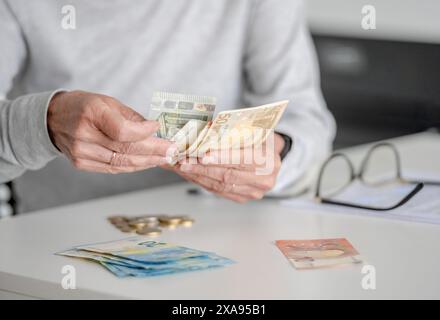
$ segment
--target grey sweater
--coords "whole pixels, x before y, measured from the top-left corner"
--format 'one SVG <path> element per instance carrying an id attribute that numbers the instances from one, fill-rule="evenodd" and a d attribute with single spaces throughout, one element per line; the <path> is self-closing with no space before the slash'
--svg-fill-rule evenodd
<path id="1" fill-rule="evenodd" d="M 80 89 L 114 96 L 147 117 L 152 91 L 161 90 L 216 96 L 218 101 L 217 111 L 243 106 L 253 106 L 286 98 L 291 101 L 277 130 L 294 138 L 294 147 L 284 160 L 279 178 L 272 194 L 293 194 L 308 184 L 316 172 L 316 168 L 329 151 L 334 133 L 334 123 L 321 96 L 316 58 L 304 19 L 304 4 L 297 0 L 92 0 L 71 0 L 67 1 L 47 0 L 34 1 L 18 0 L 0 0 L 0 93 L 5 96 L 0 102 L 0 182 L 14 179 L 27 171 L 41 168 L 60 154 L 50 140 L 46 125 L 46 111 L 51 96 L 60 88 L 67 90 Z M 61 9 L 69 4 L 75 9 L 75 29 L 64 28 L 66 12 Z"/>

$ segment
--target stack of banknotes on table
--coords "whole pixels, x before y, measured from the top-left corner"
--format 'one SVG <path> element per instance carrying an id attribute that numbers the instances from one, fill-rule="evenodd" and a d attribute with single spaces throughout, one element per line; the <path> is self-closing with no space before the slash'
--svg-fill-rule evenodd
<path id="1" fill-rule="evenodd" d="M 214 253 L 202 251 L 157 241 L 153 241 L 145 237 L 138 236 L 120 240 L 79 246 L 56 254 L 66 256 L 81 258 L 91 260 L 100 264 L 119 277 L 146 277 L 176 273 L 188 271 L 193 271 L 225 266 L 234 263 L 232 260 L 219 256 Z"/>
<path id="2" fill-rule="evenodd" d="M 241 149 L 263 144 L 266 140 L 270 132 L 274 129 L 288 104 L 287 100 L 272 103 L 256 107 L 230 110 L 221 112 L 213 119 L 217 99 L 211 97 L 162 92 L 155 92 L 151 104 L 149 118 L 158 121 L 160 125 L 158 136 L 175 142 L 179 152 L 171 162 L 175 163 L 187 157 L 201 157 L 210 151 L 228 149 Z"/>

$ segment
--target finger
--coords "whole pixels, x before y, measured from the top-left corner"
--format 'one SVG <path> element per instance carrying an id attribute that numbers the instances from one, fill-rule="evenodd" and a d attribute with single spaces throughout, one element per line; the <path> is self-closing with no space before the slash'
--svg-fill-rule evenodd
<path id="1" fill-rule="evenodd" d="M 225 192 L 224 191 L 220 192 L 219 190 L 225 190 L 225 188 L 219 186 L 217 181 L 210 179 L 206 177 L 190 174 L 181 173 L 181 176 L 188 180 L 188 181 L 192 182 L 201 186 L 207 190 L 213 193 L 233 201 L 241 203 L 244 203 L 252 199 L 252 197 L 248 197 L 237 194 Z"/>
<path id="2" fill-rule="evenodd" d="M 83 141 L 75 141 L 70 148 L 69 153 L 70 158 L 74 159 L 78 158 L 91 160 L 104 163 L 110 163 L 113 153 L 114 152 L 100 145 Z"/>
<path id="3" fill-rule="evenodd" d="M 143 116 L 131 108 L 123 104 L 119 101 L 112 97 L 111 97 L 104 95 L 100 95 L 100 98 L 108 105 L 118 108 L 123 117 L 127 119 L 127 120 L 136 121 L 144 121 L 145 119 Z"/>
<path id="4" fill-rule="evenodd" d="M 245 185 L 234 184 L 230 185 L 226 185 L 225 192 L 223 192 L 224 194 L 237 195 L 245 198 L 249 200 L 259 200 L 263 198 L 265 193 L 264 190 L 259 189 L 255 187 L 249 185 Z"/>
<path id="5" fill-rule="evenodd" d="M 110 138 L 99 131 L 93 130 L 89 130 L 89 132 L 83 134 L 82 139 L 88 142 L 98 144 L 110 150 L 125 154 L 150 155 L 156 155 L 166 157 L 170 153 L 177 152 L 177 149 L 174 145 L 174 143 L 167 140 L 155 137 L 149 137 L 141 141 L 133 142 L 121 142 L 115 141 Z"/>
<path id="6" fill-rule="evenodd" d="M 194 174 L 188 174 L 184 176 L 191 180 L 191 181 L 201 185 L 207 189 L 216 193 L 221 194 L 233 194 L 244 197 L 248 199 L 261 199 L 265 193 L 263 191 L 251 186 L 246 185 L 226 184 L 220 182 L 214 179 L 205 176 Z"/>
<path id="7" fill-rule="evenodd" d="M 148 167 L 116 167 L 111 165 L 96 161 L 87 159 L 78 159 L 80 158 L 72 160 L 74 167 L 80 170 L 92 172 L 107 173 L 115 174 L 118 173 L 128 173 L 148 169 Z"/>
<path id="8" fill-rule="evenodd" d="M 127 106 L 121 104 L 120 106 L 120 110 L 122 114 L 127 120 L 136 121 L 144 121 L 146 120 L 142 115 L 131 108 Z"/>
<path id="9" fill-rule="evenodd" d="M 230 200 L 243 204 L 252 199 L 250 199 L 234 194 L 218 194 L 221 196 Z"/>
<path id="10" fill-rule="evenodd" d="M 177 155 L 178 151 L 177 147 L 174 142 L 160 138 L 156 137 L 149 137 L 147 139 L 133 143 L 131 146 L 129 153 L 147 155 L 157 155 L 167 157 L 167 156 L 171 157 Z"/>
<path id="11" fill-rule="evenodd" d="M 194 164 L 184 163 L 180 165 L 180 170 L 184 172 L 200 175 L 206 176 L 216 180 L 224 183 L 231 184 L 237 183 L 246 184 L 247 182 L 252 183 L 255 179 L 255 174 L 249 171 L 236 170 L 235 168 L 218 166 L 212 165 L 208 165 Z"/>
<path id="12" fill-rule="evenodd" d="M 258 175 L 254 172 L 249 171 L 245 171 L 238 169 L 227 167 L 207 165 L 191 164 L 183 164 L 179 167 L 181 171 L 194 174 L 206 176 L 228 185 L 236 184 L 239 185 L 249 185 L 254 187 L 257 189 L 265 190 L 266 191 L 272 188 L 275 183 L 276 179 L 276 175 Z"/>
<path id="13" fill-rule="evenodd" d="M 144 140 L 146 139 L 156 132 L 159 128 L 159 123 L 156 121 L 144 120 L 146 121 L 135 121 L 127 120 L 121 113 L 114 109 L 106 107 L 103 111 L 99 119 L 95 119 L 94 123 L 102 132 L 114 141 L 123 142 L 132 142 Z"/>
<path id="14" fill-rule="evenodd" d="M 224 194 L 233 194 L 241 196 L 249 200 L 252 199 L 257 200 L 263 198 L 265 193 L 265 189 L 260 189 L 252 185 L 241 184 L 229 183 L 224 183 L 220 186 L 218 181 L 209 177 L 202 176 L 195 174 L 193 176 L 196 181 L 200 181 L 214 190 L 219 193 Z"/>
<path id="15" fill-rule="evenodd" d="M 119 167 L 148 167 L 162 165 L 167 163 L 167 159 L 163 156 L 151 155 L 146 156 L 142 155 L 134 155 L 115 152 L 99 145 L 81 141 L 79 141 L 72 146 L 69 153 L 71 158 L 76 159 L 76 158 L 92 160 L 108 164 Z"/>
<path id="16" fill-rule="evenodd" d="M 196 180 L 197 178 L 197 176 L 195 175 L 180 173 L 179 173 L 175 171 L 177 173 L 182 177 L 187 180 L 196 184 L 198 184 Z"/>
<path id="17" fill-rule="evenodd" d="M 115 152 L 111 157 L 109 164 L 115 167 L 137 167 L 141 168 L 142 167 L 149 168 L 165 164 L 167 163 L 167 159 L 165 157 L 159 156 L 154 155 L 144 156 L 125 154 Z"/>
<path id="18" fill-rule="evenodd" d="M 260 148 L 245 148 L 247 149 L 224 150 L 217 150 L 208 152 L 203 158 L 199 159 L 200 163 L 204 164 L 208 164 L 220 166 L 224 167 L 239 168 L 243 170 L 247 170 L 251 171 L 258 167 L 265 166 L 268 161 L 273 161 L 274 155 L 265 151 L 264 149 Z"/>

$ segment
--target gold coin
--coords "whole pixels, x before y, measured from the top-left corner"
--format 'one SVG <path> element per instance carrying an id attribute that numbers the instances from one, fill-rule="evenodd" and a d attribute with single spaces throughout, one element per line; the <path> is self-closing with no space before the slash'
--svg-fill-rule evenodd
<path id="1" fill-rule="evenodd" d="M 149 223 L 157 222 L 158 221 L 158 217 L 153 215 L 148 215 L 144 216 L 138 217 L 138 220 Z"/>
<path id="2" fill-rule="evenodd" d="M 108 218 L 108 221 L 112 223 L 112 224 L 116 224 L 121 222 L 125 222 L 126 220 L 126 218 L 122 216 L 112 216 Z"/>
<path id="3" fill-rule="evenodd" d="M 159 226 L 159 222 L 158 221 L 152 222 L 152 221 L 150 222 L 146 222 L 145 225 L 147 227 L 154 228 Z"/>
<path id="4" fill-rule="evenodd" d="M 170 216 L 165 216 L 163 217 L 159 217 L 159 222 L 160 220 L 161 224 L 168 225 L 178 225 L 182 220 L 182 218 L 180 217 L 174 216 L 168 217 Z"/>
<path id="5" fill-rule="evenodd" d="M 113 224 L 116 228 L 125 227 L 123 226 L 127 226 L 129 225 L 125 222 L 118 222 Z"/>
<path id="6" fill-rule="evenodd" d="M 133 222 L 129 222 L 128 225 L 133 228 L 138 229 L 140 229 L 146 226 L 146 224 L 142 222 L 135 221 Z"/>
<path id="7" fill-rule="evenodd" d="M 158 228 L 153 228 L 145 227 L 141 229 L 138 229 L 136 232 L 141 235 L 143 235 L 152 236 L 152 237 L 160 235 L 162 231 Z"/>
<path id="8" fill-rule="evenodd" d="M 138 222 L 151 223 L 158 222 L 158 217 L 154 216 L 141 216 L 139 217 L 132 218 L 128 221 L 130 222 L 134 222 L 134 223 Z"/>
<path id="9" fill-rule="evenodd" d="M 185 227 L 191 227 L 193 225 L 194 221 L 194 219 L 189 218 L 185 218 L 181 220 L 180 225 L 184 226 Z"/>
<path id="10" fill-rule="evenodd" d="M 127 225 L 126 226 L 122 226 L 119 228 L 118 228 L 120 231 L 128 233 L 129 232 L 133 232 L 134 230 L 134 229 Z"/>
<path id="11" fill-rule="evenodd" d="M 178 224 L 177 224 L 161 223 L 160 226 L 161 227 L 166 229 L 173 230 L 177 228 Z"/>

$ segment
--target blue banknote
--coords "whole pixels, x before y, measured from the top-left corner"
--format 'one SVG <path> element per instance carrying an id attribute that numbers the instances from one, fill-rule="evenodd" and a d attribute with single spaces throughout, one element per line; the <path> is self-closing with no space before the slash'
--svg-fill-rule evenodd
<path id="1" fill-rule="evenodd" d="M 145 277 L 208 269 L 220 267 L 234 263 L 234 261 L 211 252 L 202 251 L 172 244 L 156 241 L 143 237 L 134 237 L 120 240 L 79 246 L 57 253 L 59 255 L 81 258 L 91 260 L 97 262 L 119 277 Z"/>

